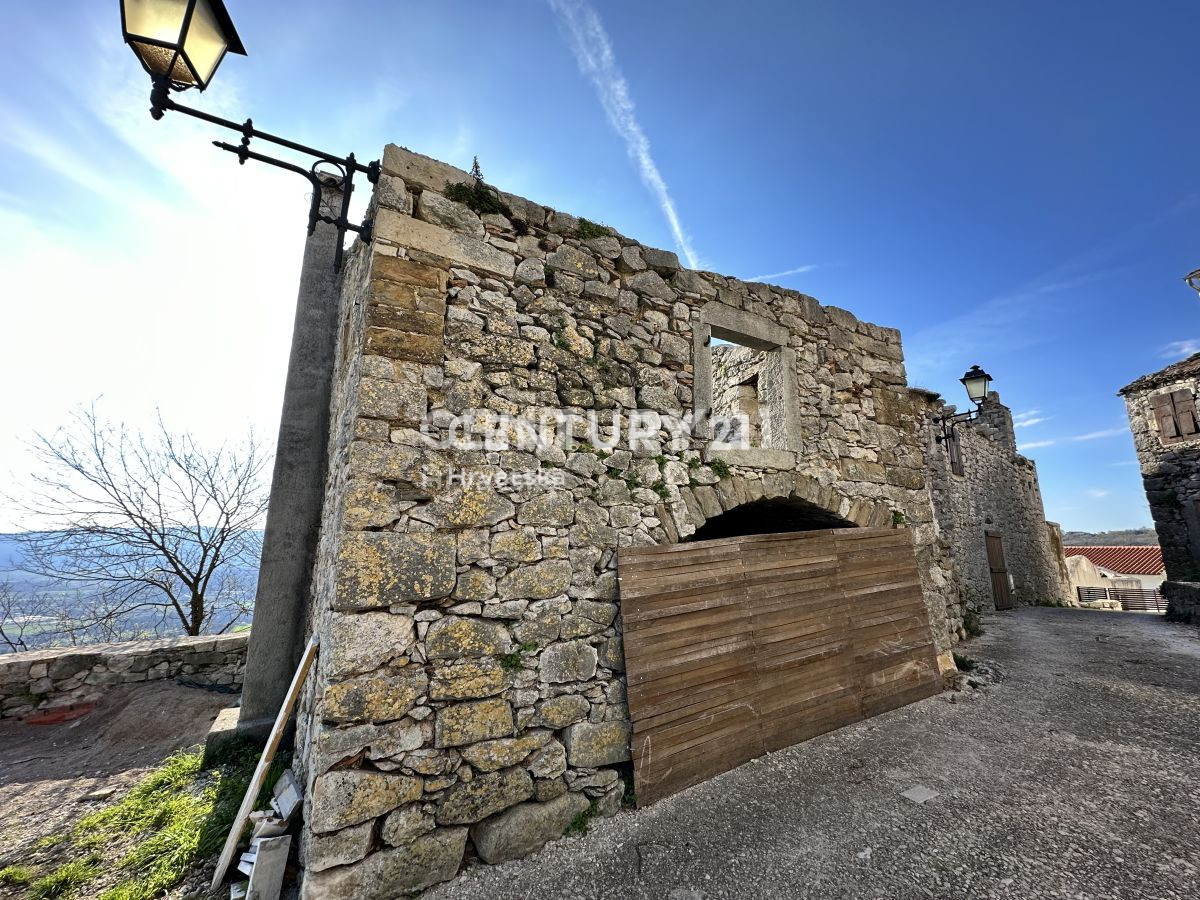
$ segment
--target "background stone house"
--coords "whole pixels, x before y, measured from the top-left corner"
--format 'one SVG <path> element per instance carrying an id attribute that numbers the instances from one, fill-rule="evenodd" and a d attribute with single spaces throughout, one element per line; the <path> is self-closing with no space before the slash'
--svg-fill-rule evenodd
<path id="1" fill-rule="evenodd" d="M 321 653 L 298 714 L 297 765 L 307 785 L 303 855 L 306 896 L 371 898 L 420 888 L 455 875 L 469 846 L 485 861 L 498 862 L 530 853 L 584 811 L 615 812 L 627 788 L 630 739 L 616 569 L 619 549 L 731 535 L 859 526 L 909 529 L 934 643 L 943 652 L 962 636 L 965 607 L 989 608 L 980 567 L 988 527 L 1004 534 L 1020 602 L 1044 601 L 1060 588 L 1032 463 L 1014 454 L 1010 435 L 978 427 L 963 432 L 963 474 L 952 474 L 929 417 L 940 405 L 907 386 L 899 334 L 794 291 L 681 268 L 677 257 L 519 197 L 500 192 L 504 210 L 480 215 L 444 196 L 448 187 L 472 181 L 460 170 L 389 145 L 375 196 L 374 241 L 351 254 L 344 277 L 332 407 L 328 481 L 309 630 L 321 637 Z M 533 448 L 487 442 L 485 414 L 530 416 L 554 411 L 597 416 L 607 439 Z M 737 446 L 704 422 L 680 432 L 670 422 L 718 407 L 747 416 L 749 446 Z M 636 446 L 610 428 L 616 415 L 638 409 L 661 419 L 648 443 Z M 479 427 L 453 424 L 465 414 Z M 960 554 L 966 581 L 954 574 Z"/>
<path id="2" fill-rule="evenodd" d="M 1059 525 L 1046 521 L 1035 462 L 1017 453 L 1012 414 L 994 391 L 982 403 L 976 421 L 957 425 L 951 433 L 933 424 L 928 459 L 929 483 L 937 528 L 951 549 L 956 585 L 962 594 L 965 607 L 979 612 L 1022 605 L 1068 605 L 1072 602 Z M 929 414 L 932 419 L 955 414 L 955 408 L 945 406 L 938 395 L 926 393 Z"/>
<path id="3" fill-rule="evenodd" d="M 1200 353 L 1134 381 L 1119 391 L 1124 398 L 1147 497 L 1162 552 L 1168 582 L 1180 584 L 1200 582 L 1200 426 L 1195 407 L 1197 387 L 1200 382 Z M 1169 600 L 1168 615 L 1190 621 L 1200 620 L 1200 604 L 1193 589 L 1168 585 L 1163 589 Z"/>

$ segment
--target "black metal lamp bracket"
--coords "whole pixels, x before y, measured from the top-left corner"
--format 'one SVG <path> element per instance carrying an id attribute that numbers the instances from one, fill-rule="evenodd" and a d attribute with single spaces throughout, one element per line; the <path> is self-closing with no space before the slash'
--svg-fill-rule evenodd
<path id="1" fill-rule="evenodd" d="M 944 416 L 938 416 L 933 418 L 934 423 L 941 426 L 941 435 L 934 435 L 938 444 L 950 441 L 954 436 L 958 425 L 971 423 L 977 419 L 979 414 L 978 409 L 970 412 Z"/>
<path id="2" fill-rule="evenodd" d="M 348 219 L 354 176 L 359 173 L 365 174 L 372 185 L 377 183 L 381 172 L 380 161 L 375 161 L 365 165 L 359 163 L 353 153 L 343 158 L 257 130 L 250 118 L 240 124 L 177 103 L 171 98 L 172 83 L 167 77 L 157 76 L 153 79 L 151 116 L 159 121 L 167 111 L 178 112 L 241 133 L 242 139 L 237 145 L 214 140 L 216 147 L 236 155 L 240 165 L 252 160 L 297 173 L 306 178 L 313 187 L 308 233 L 313 234 L 318 223 L 330 224 L 338 230 L 334 261 L 335 271 L 341 272 L 346 232 L 355 232 L 361 240 L 370 242 L 373 232 L 373 222 L 369 216 L 359 225 L 351 224 Z M 269 142 L 317 159 L 310 168 L 262 154 L 249 148 L 253 139 Z M 340 211 L 336 217 L 322 212 L 321 205 L 323 186 L 332 182 L 339 186 L 342 195 Z M 332 167 L 333 171 L 321 167 Z"/>

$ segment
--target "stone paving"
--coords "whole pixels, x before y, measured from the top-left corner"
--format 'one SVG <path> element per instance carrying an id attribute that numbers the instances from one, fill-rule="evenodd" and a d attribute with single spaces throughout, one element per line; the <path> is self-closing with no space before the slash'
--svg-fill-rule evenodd
<path id="1" fill-rule="evenodd" d="M 1147 900 L 1200 897 L 1200 631 L 1148 614 L 1033 608 L 986 616 L 986 634 L 958 650 L 1002 672 L 1000 683 L 981 690 L 948 693 L 763 758 L 647 808 L 593 823 L 586 837 L 563 840 L 522 861 L 473 868 L 455 881 L 428 891 L 426 898 L 760 898 L 1123 898 Z"/>

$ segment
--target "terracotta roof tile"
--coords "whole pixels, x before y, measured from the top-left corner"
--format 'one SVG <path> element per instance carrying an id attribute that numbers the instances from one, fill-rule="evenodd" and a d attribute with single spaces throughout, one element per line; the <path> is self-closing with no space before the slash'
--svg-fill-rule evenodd
<path id="1" fill-rule="evenodd" d="M 1120 574 L 1139 575 L 1162 575 L 1165 571 L 1160 546 L 1068 546 L 1063 548 L 1066 556 L 1085 556 L 1095 565 Z"/>

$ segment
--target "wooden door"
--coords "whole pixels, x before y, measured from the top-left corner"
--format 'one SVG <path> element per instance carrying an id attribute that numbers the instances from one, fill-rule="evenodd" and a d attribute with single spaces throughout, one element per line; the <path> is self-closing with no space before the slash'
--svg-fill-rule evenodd
<path id="1" fill-rule="evenodd" d="M 740 537 L 666 546 L 621 549 L 618 560 L 636 793 L 641 806 L 770 752 L 938 692 L 941 682 L 909 530 L 880 528 L 834 530 Z"/>
<path id="2" fill-rule="evenodd" d="M 1008 573 L 1005 560 L 1002 537 L 998 534 L 988 533 L 986 537 L 987 554 L 995 608 L 1000 611 L 1014 608 L 1015 604 L 1011 596 Z"/>

